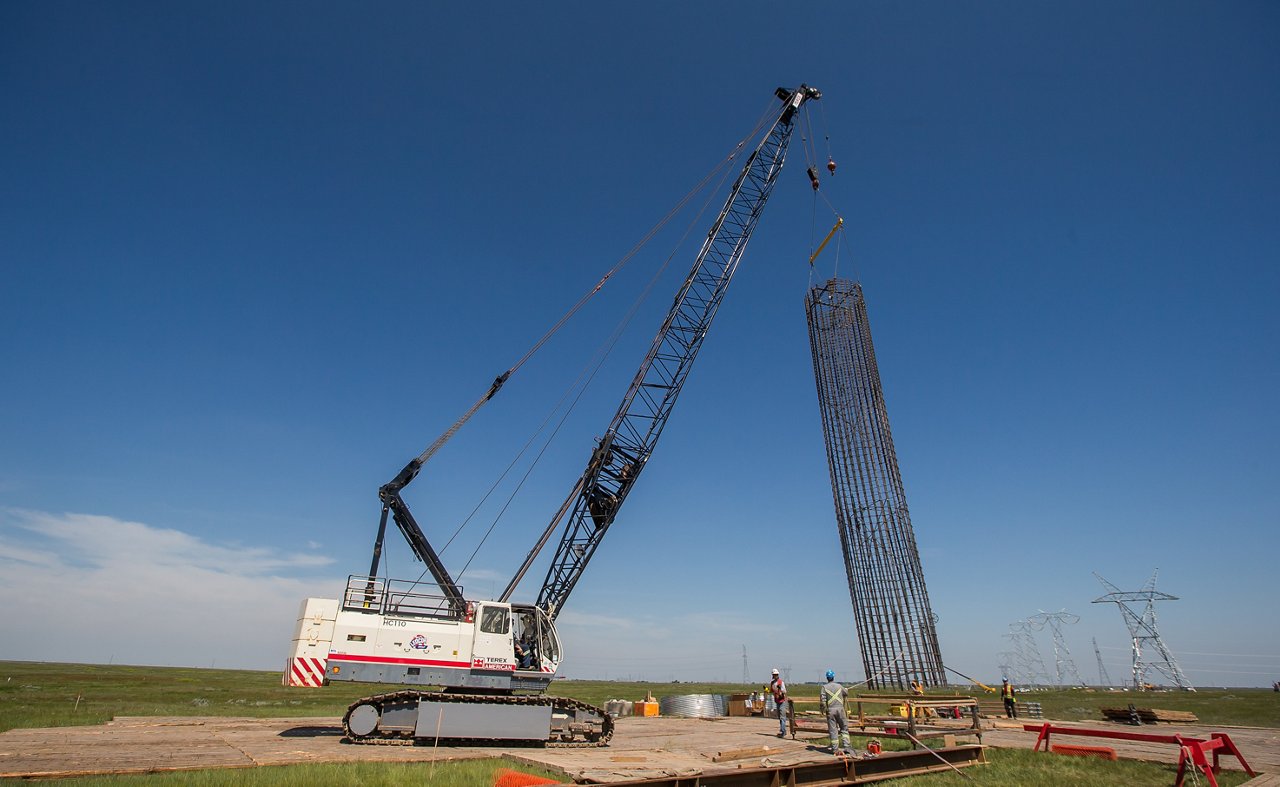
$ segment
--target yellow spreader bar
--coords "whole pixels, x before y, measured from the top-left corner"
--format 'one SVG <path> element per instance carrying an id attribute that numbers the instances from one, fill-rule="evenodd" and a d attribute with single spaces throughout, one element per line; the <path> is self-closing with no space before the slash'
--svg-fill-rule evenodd
<path id="1" fill-rule="evenodd" d="M 843 217 L 838 217 L 835 224 L 827 235 L 811 256 L 808 263 L 812 266 L 815 260 L 819 255 L 838 230 L 842 229 L 843 223 Z"/>

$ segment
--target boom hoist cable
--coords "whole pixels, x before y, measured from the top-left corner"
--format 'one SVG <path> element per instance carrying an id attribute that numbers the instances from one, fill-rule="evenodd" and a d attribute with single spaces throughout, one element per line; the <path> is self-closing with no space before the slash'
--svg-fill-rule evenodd
<path id="1" fill-rule="evenodd" d="M 539 350 L 617 273 L 698 193 L 738 156 L 747 143 L 768 120 L 770 113 L 765 113 L 749 134 L 740 140 L 729 155 L 718 163 L 589 290 L 554 324 L 539 339 L 515 364 L 494 379 L 487 391 L 421 453 L 407 463 L 393 479 L 378 489 L 382 509 L 368 577 L 376 577 L 382 558 L 387 520 L 390 515 L 404 536 L 416 558 L 423 562 L 455 612 L 461 613 L 466 603 L 459 588 L 426 537 L 401 495 L 403 488 L 413 481 L 427 462 L 489 401 L 498 393 L 511 376 Z"/>
<path id="2" fill-rule="evenodd" d="M 752 128 L 734 147 L 731 153 L 709 172 L 645 238 L 633 248 L 630 254 L 635 254 L 654 234 L 658 228 L 666 223 L 685 206 L 693 195 L 705 189 L 707 184 L 721 172 L 720 179 L 689 223 L 671 251 L 629 308 L 622 316 L 610 335 L 603 341 L 592 359 L 569 386 L 505 469 L 441 549 L 443 554 L 532 445 L 576 389 L 577 394 L 557 423 L 553 432 L 538 454 L 540 458 L 584 393 L 641 306 L 646 300 L 693 229 L 730 172 L 727 167 L 770 118 L 773 113 L 771 104 Z"/>
<path id="3" fill-rule="evenodd" d="M 822 117 L 824 138 L 828 155 L 827 166 L 830 175 L 834 176 L 836 172 L 837 166 L 831 151 L 830 137 L 826 121 L 825 109 L 825 105 L 820 105 L 820 112 Z"/>
<path id="4" fill-rule="evenodd" d="M 776 94 L 783 102 L 782 111 L 746 161 L 669 311 L 608 429 L 595 445 L 583 474 L 499 600 L 507 601 L 555 528 L 564 520 L 562 536 L 535 604 L 554 621 L 650 457 L 743 254 L 783 164 L 798 110 L 808 101 L 821 98 L 818 90 L 802 85 L 797 90 L 777 89 Z"/>
<path id="5" fill-rule="evenodd" d="M 819 189 L 816 148 L 805 147 L 809 165 L 808 172 L 814 195 L 811 228 L 810 254 L 808 258 L 810 287 L 813 283 L 814 273 L 814 263 L 837 233 L 844 228 L 844 220 L 825 193 Z M 819 196 L 831 211 L 836 221 L 821 242 L 814 248 L 813 241 L 817 234 L 817 212 Z M 830 136 L 825 127 L 825 107 L 820 106 L 824 128 L 823 132 L 827 154 L 827 162 L 826 167 L 830 176 L 834 176 L 837 166 L 831 151 Z M 806 106 L 804 135 L 812 143 L 817 134 L 808 108 Z M 840 243 L 838 240 L 836 255 L 838 268 Z"/>
<path id="6" fill-rule="evenodd" d="M 627 328 L 697 224 L 722 186 L 729 173 L 726 168 L 724 175 L 696 213 L 690 220 L 684 232 L 664 261 L 615 327 L 613 332 L 602 344 L 575 381 L 571 384 L 540 426 L 484 497 L 488 497 L 546 426 L 576 388 L 577 392 L 538 453 L 469 557 L 460 574 L 464 574 L 554 439 L 596 376 Z M 450 537 L 450 542 L 460 533 L 466 522 Z M 752 136 L 763 124 L 763 119 L 751 133 Z M 476 513 L 474 509 L 468 520 Z M 443 550 L 449 547 L 447 542 Z"/>

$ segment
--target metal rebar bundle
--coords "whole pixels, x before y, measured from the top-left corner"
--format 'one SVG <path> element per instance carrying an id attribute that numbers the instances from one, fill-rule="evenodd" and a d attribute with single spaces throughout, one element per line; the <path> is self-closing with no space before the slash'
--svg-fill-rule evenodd
<path id="1" fill-rule="evenodd" d="M 945 684 L 944 669 L 921 565 L 891 434 L 861 286 L 857 283 L 835 278 L 808 291 L 806 309 L 837 522 L 855 616 L 857 635 L 870 687 L 906 689 L 914 679 L 929 687 Z"/>

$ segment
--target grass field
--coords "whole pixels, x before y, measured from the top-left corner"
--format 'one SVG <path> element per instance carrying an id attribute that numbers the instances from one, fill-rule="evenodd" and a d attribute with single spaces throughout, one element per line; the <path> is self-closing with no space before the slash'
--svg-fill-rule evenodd
<path id="1" fill-rule="evenodd" d="M 514 770 L 548 778 L 560 778 L 555 774 L 499 759 L 441 763 L 358 763 L 318 765 L 275 766 L 246 769 L 221 769 L 124 776 L 78 777 L 55 780 L 54 784 L 70 787 L 241 787 L 315 787 L 322 784 L 331 787 L 400 787 L 426 784 L 453 787 L 492 787 L 497 773 L 502 769 Z M 19 780 L 0 779 L 0 783 L 17 783 Z"/>
<path id="2" fill-rule="evenodd" d="M 277 672 L 17 662 L 0 662 L 0 729 L 98 724 L 117 716 L 245 716 L 260 717 L 341 716 L 350 702 L 371 692 L 392 689 L 361 684 L 337 684 L 321 689 L 284 688 Z M 498 761 L 428 764 L 311 765 L 143 776 L 59 780 L 67 785 L 202 785 L 403 784 L 410 780 L 453 785 L 491 785 L 495 768 L 516 766 Z M 1101 706 L 1135 704 L 1139 706 L 1195 712 L 1206 724 L 1280 727 L 1280 694 L 1261 688 L 1168 693 L 1121 693 L 1075 690 L 1026 692 L 1022 699 L 1042 702 L 1047 717 L 1060 720 L 1101 720 Z M 981 784 L 997 787 L 1032 784 L 1093 785 L 1166 785 L 1172 782 L 1172 770 L 1166 766 L 1133 762 L 1110 763 L 1080 758 L 1037 756 L 1030 751 L 990 750 L 990 765 L 982 769 Z M 650 692 L 656 697 L 681 694 L 734 693 L 761 687 L 711 683 L 631 683 L 565 680 L 553 684 L 553 693 L 600 705 L 612 698 L 639 700 Z M 904 785 L 961 783 L 969 780 L 954 774 L 893 782 Z M 792 686 L 796 698 L 816 697 L 817 686 Z M 1239 773 L 1224 773 L 1223 785 L 1243 783 Z"/>
<path id="3" fill-rule="evenodd" d="M 0 731 L 11 728 L 98 724 L 117 716 L 242 716 L 265 717 L 340 716 L 352 701 L 367 694 L 393 688 L 360 684 L 334 684 L 319 690 L 281 687 L 279 673 L 235 670 L 14 662 L 0 662 Z M 1280 694 L 1264 689 L 1238 689 L 1143 693 L 1073 690 L 1023 692 L 1022 699 L 1041 702 L 1047 717 L 1059 720 L 1102 720 L 1101 707 L 1128 705 L 1195 712 L 1204 724 L 1280 727 Z M 761 687 L 736 684 L 704 683 L 653 683 L 564 680 L 553 683 L 552 693 L 600 705 L 610 699 L 639 700 L 651 691 L 654 696 L 744 692 Z M 817 698 L 816 685 L 792 685 L 793 696 Z M 992 699 L 994 695 L 978 692 L 980 698 Z"/>
<path id="4" fill-rule="evenodd" d="M 382 763 L 290 766 L 215 770 L 162 774 L 58 779 L 57 784 L 72 787 L 225 787 L 309 787 L 322 784 L 338 787 L 400 787 L 406 784 L 447 785 L 451 787 L 491 787 L 499 769 L 505 768 L 556 779 L 554 774 L 496 759 L 450 763 Z M 1171 766 L 1132 761 L 1104 762 L 1092 759 L 1054 756 L 1022 750 L 992 749 L 987 752 L 988 764 L 965 769 L 967 777 L 945 772 L 887 782 L 905 787 L 978 783 L 988 787 L 1026 787 L 1030 785 L 1165 787 L 1172 783 L 1177 769 Z M 1241 772 L 1224 771 L 1217 776 L 1220 787 L 1236 787 L 1246 782 L 1247 776 Z"/>

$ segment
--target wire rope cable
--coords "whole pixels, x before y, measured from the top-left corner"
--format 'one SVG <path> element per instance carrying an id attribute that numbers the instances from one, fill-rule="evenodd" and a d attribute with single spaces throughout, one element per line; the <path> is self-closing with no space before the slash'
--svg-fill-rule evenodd
<path id="1" fill-rule="evenodd" d="M 645 301 L 716 195 L 722 188 L 730 173 L 729 166 L 772 117 L 771 104 L 761 115 L 751 130 L 736 143 L 730 153 L 706 174 L 616 265 L 563 316 L 538 341 L 499 381 L 503 381 L 527 361 L 589 300 L 676 215 L 719 174 L 720 180 L 709 193 L 668 256 L 619 322 L 610 336 L 597 350 L 594 364 L 590 361 L 553 407 L 530 437 L 441 549 L 442 554 L 467 526 L 488 499 L 538 438 L 573 391 L 581 383 L 580 390 L 491 524 L 463 568 L 465 572 L 570 415 L 640 307 Z M 454 434 L 496 390 L 496 386 L 479 401 L 443 435 L 419 457 L 422 462 Z M 428 572 L 424 570 L 413 584 L 421 582 Z"/>
<path id="2" fill-rule="evenodd" d="M 714 167 L 667 212 L 617 263 L 534 343 L 517 362 L 496 378 L 486 393 L 474 403 L 443 433 L 422 451 L 415 460 L 420 468 L 460 430 L 463 425 L 488 401 L 493 397 L 504 383 L 551 339 L 579 310 L 601 290 L 606 282 L 619 271 L 699 192 L 715 177 L 717 172 L 727 168 L 757 132 L 768 120 L 769 114 L 766 110 L 750 132 L 737 142 L 732 151 Z"/>
<path id="3" fill-rule="evenodd" d="M 597 350 L 595 364 L 588 375 L 585 369 L 562 396 L 561 404 L 585 374 L 586 379 L 579 388 L 579 392 L 537 455 L 488 528 L 463 568 L 465 572 L 491 534 L 566 421 L 577 405 L 643 304 L 648 299 L 656 285 L 705 213 L 714 198 L 722 188 L 730 173 L 726 167 L 719 183 L 708 194 L 701 207 L 688 223 L 684 232 L 653 276 L 606 340 Z M 541 426 L 526 444 L 526 449 L 541 431 Z M 559 406 L 559 402 L 543 422 L 543 427 Z M 507 473 L 519 458 L 518 455 L 502 476 Z"/>

